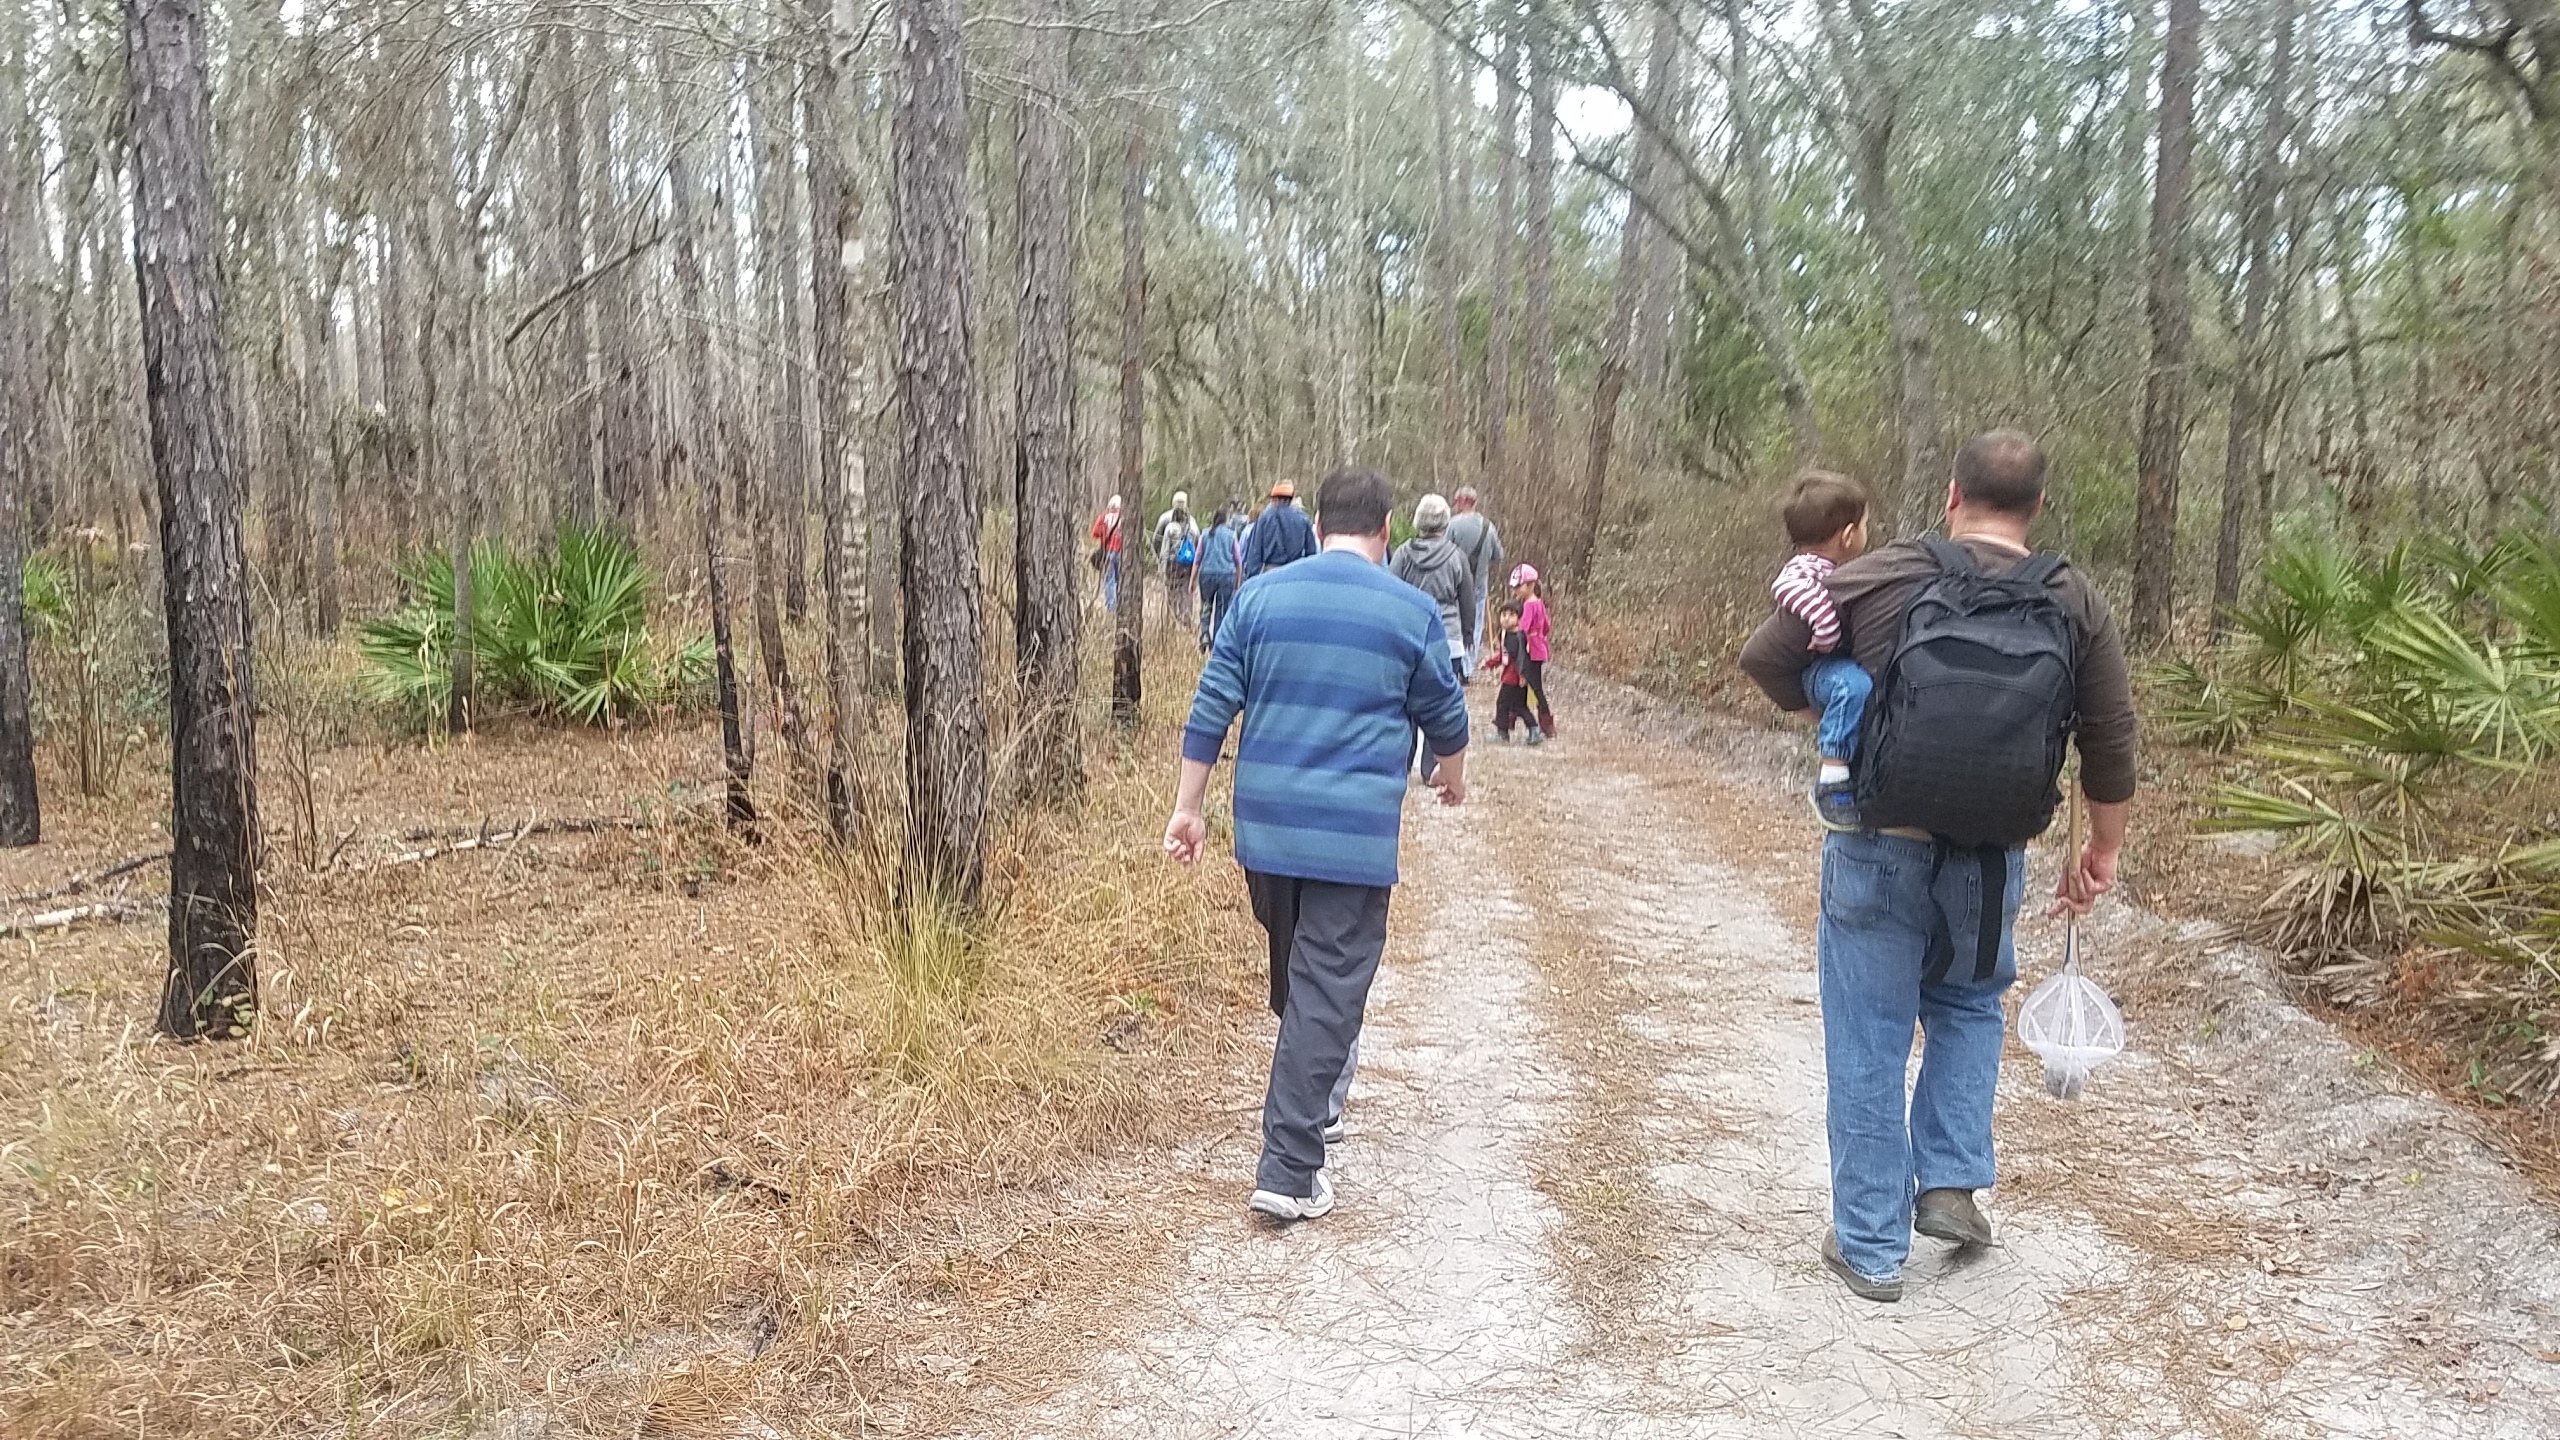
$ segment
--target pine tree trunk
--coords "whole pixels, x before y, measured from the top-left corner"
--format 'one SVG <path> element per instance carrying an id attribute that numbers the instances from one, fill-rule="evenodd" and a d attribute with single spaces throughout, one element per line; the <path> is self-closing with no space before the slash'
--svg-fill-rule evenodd
<path id="1" fill-rule="evenodd" d="M 982 898 L 986 854 L 986 726 L 983 697 L 975 381 L 966 227 L 968 121 L 961 7 L 957 0 L 899 0 L 899 90 L 894 143 L 896 253 L 898 462 L 903 521 L 899 574 L 906 601 L 903 640 L 907 734 L 907 878 L 911 892 L 930 892 L 971 908 Z"/>
<path id="2" fill-rule="evenodd" d="M 1591 404 L 1589 452 L 1583 487 L 1562 557 L 1564 573 L 1578 582 L 1589 578 L 1606 505 L 1607 485 L 1619 408 L 1648 277 L 1650 217 L 1634 196 L 1652 197 L 1659 143 L 1656 135 L 1640 126 L 1634 129 L 1628 177 L 1631 193 L 1622 232 L 1609 329 L 1602 338 L 1601 360 Z M 1665 115 L 1670 105 L 1680 33 L 1672 10 L 1657 8 L 1647 61 L 1646 106 L 1648 114 Z"/>
<path id="3" fill-rule="evenodd" d="M 1789 423 L 1792 465 L 1797 468 L 1818 464 L 1823 446 L 1809 378 L 1804 370 L 1789 319 L 1775 293 L 1779 281 L 1773 272 L 1772 183 L 1768 170 L 1767 143 L 1752 82 L 1747 9 L 1741 0 L 1724 0 L 1732 49 L 1726 88 L 1744 187 L 1741 233 L 1727 238 L 1736 255 L 1735 271 L 1742 279 L 1738 298 L 1747 322 L 1776 372 Z"/>
<path id="4" fill-rule="evenodd" d="M 816 474 L 825 529 L 822 547 L 829 716 L 825 806 L 830 833 L 842 845 L 857 835 L 863 812 L 858 774 L 861 697 L 861 639 L 855 632 L 859 610 L 860 518 L 848 482 L 847 451 L 860 427 L 849 423 L 849 288 L 843 251 L 851 231 L 849 188 L 838 126 L 841 100 L 836 60 L 837 37 L 831 0 L 804 0 L 804 21 L 819 39 L 819 59 L 803 80 L 812 242 L 809 262 L 817 421 Z"/>
<path id="5" fill-rule="evenodd" d="M 341 625 L 339 504 L 347 466 L 349 440 L 343 420 L 348 385 L 334 315 L 341 271 L 334 270 L 306 307 L 306 332 L 310 338 L 310 404 L 315 462 L 310 484 L 311 579 L 315 633 L 324 638 L 335 636 Z"/>
<path id="6" fill-rule="evenodd" d="M 1440 355 L 1437 438 L 1431 466 L 1437 488 L 1448 492 L 1465 483 L 1463 456 L 1464 364 L 1463 359 L 1461 230 L 1465 211 L 1456 185 L 1452 155 L 1453 104 L 1450 73 L 1452 62 L 1447 42 L 1435 40 L 1431 48 L 1433 103 L 1434 222 L 1429 244 Z"/>
<path id="7" fill-rule="evenodd" d="M 728 412 L 712 345 L 705 303 L 704 270 L 697 241 L 696 196 L 688 145 L 674 144 L 667 165 L 675 249 L 674 268 L 690 392 L 686 409 L 687 433 L 682 445 L 687 480 L 696 493 L 713 634 L 715 693 L 721 721 L 727 824 L 732 830 L 749 831 L 756 818 L 752 797 L 753 752 L 737 682 L 727 569 L 723 556 L 722 485 L 727 476 L 724 466 L 737 439 L 729 433 Z M 671 121 L 679 113 L 675 99 L 677 83 L 671 61 L 663 51 L 660 60 L 666 112 Z"/>
<path id="8" fill-rule="evenodd" d="M 0 847 L 35 845 L 41 838 L 41 816 L 34 761 L 31 682 L 23 602 L 23 537 L 26 518 L 26 469 L 32 435 L 33 388 L 24 372 L 25 336 L 17 306 L 16 247 L 20 190 L 13 144 L 10 152 L 0 154 Z"/>
<path id="9" fill-rule="evenodd" d="M 2244 544 L 2251 487 L 2266 446 L 2263 439 L 2267 317 L 2278 268 L 2271 251 L 2283 165 L 2282 148 L 2287 133 L 2297 0 L 2277 0 L 2269 71 L 2261 101 L 2261 120 L 2253 165 L 2241 203 L 2241 240 L 2245 269 L 2233 390 L 2229 411 L 2215 564 L 2213 634 L 2223 634 L 2240 596 Z"/>
<path id="10" fill-rule="evenodd" d="M 553 381 L 558 409 L 554 419 L 554 515 L 561 522 L 592 526 L 598 520 L 595 426 L 596 407 L 592 392 L 592 358 L 595 342 L 593 290 L 584 288 L 566 295 L 553 322 L 555 327 Z M 553 182 L 555 186 L 552 239 L 554 284 L 563 288 L 578 284 L 588 264 L 585 208 L 589 168 L 584 153 L 586 118 L 577 83 L 577 38 L 565 31 L 553 40 Z"/>
<path id="11" fill-rule="evenodd" d="M 1117 600 L 1112 699 L 1114 718 L 1124 726 L 1135 726 L 1141 715 L 1146 577 L 1153 563 L 1144 467 L 1144 323 L 1146 280 L 1144 239 L 1146 142 L 1143 127 L 1133 119 L 1124 156 L 1120 195 L 1122 253 L 1119 442 L 1119 489 L 1124 499 L 1123 542 Z"/>
<path id="12" fill-rule="evenodd" d="M 249 580 L 243 536 L 244 488 L 235 445 L 230 368 L 222 326 L 222 288 L 202 0 L 126 0 L 126 26 L 134 185 L 133 223 L 153 461 L 158 480 L 170 665 L 172 768 L 169 964 L 159 1026 L 174 1039 L 239 1037 L 258 1001 L 254 950 L 258 835 Z"/>
<path id="13" fill-rule="evenodd" d="M 1511 411 L 1511 361 L 1514 342 L 1513 268 L 1518 230 L 1518 137 L 1522 93 L 1517 82 L 1519 51 L 1514 0 L 1501 0 L 1502 45 L 1497 80 L 1497 141 L 1502 151 L 1496 183 L 1493 247 L 1490 267 L 1488 332 L 1482 412 L 1482 460 L 1485 494 L 1509 501 L 1508 436 Z"/>
<path id="14" fill-rule="evenodd" d="M 1901 116 L 1902 88 L 1875 52 L 1882 44 L 1872 0 L 1845 0 L 1849 21 L 1843 22 L 1839 0 L 1820 0 L 1822 21 L 1839 69 L 1851 114 L 1848 143 L 1861 211 L 1887 296 L 1888 322 L 1899 364 L 1899 404 L 1903 451 L 1899 528 L 1906 535 L 1924 530 L 1947 481 L 1943 457 L 1943 423 L 1937 394 L 1932 331 L 1907 229 L 1893 186 L 1892 151 Z"/>
<path id="15" fill-rule="evenodd" d="M 798 274 L 790 240 L 789 189 L 790 107 L 773 105 L 768 97 L 776 81 L 769 79 L 750 88 L 750 127 L 757 140 L 754 177 L 759 306 L 766 320 L 768 450 L 751 489 L 755 507 L 747 513 L 755 569 L 753 614 L 769 706 L 795 775 L 805 781 L 809 774 L 807 746 L 797 686 L 790 672 L 782 606 L 791 587 L 782 571 L 784 528 L 800 523 L 802 496 L 798 416 L 793 413 L 797 379 L 786 339 L 792 332 L 792 283 L 784 277 Z"/>
<path id="16" fill-rule="evenodd" d="M 1015 503 L 1015 644 L 1025 790 L 1052 799 L 1071 791 L 1082 773 L 1073 714 L 1078 675 L 1077 632 L 1083 606 L 1075 545 L 1078 499 L 1074 478 L 1074 359 L 1071 334 L 1074 232 L 1065 101 L 1067 43 L 1060 0 L 1044 0 L 1036 12 L 1028 90 L 1017 113 L 1018 206 Z"/>
<path id="17" fill-rule="evenodd" d="M 1547 26 L 1533 15 L 1529 33 L 1530 113 L 1525 214 L 1523 218 L 1524 406 L 1527 444 L 1518 491 L 1531 498 L 1532 542 L 1552 544 L 1567 510 L 1567 498 L 1560 494 L 1556 467 L 1558 415 L 1554 312 L 1555 190 L 1555 83 Z"/>
<path id="18" fill-rule="evenodd" d="M 2192 331 L 2187 242 L 2194 147 L 2194 94 L 2201 49 L 2201 0 L 2170 0 L 2162 66 L 2157 165 L 2151 217 L 2148 313 L 2152 344 L 2139 440 L 2135 571 L 2131 635 L 2138 643 L 2157 644 L 2169 639 L 2174 609 L 2177 512 Z"/>

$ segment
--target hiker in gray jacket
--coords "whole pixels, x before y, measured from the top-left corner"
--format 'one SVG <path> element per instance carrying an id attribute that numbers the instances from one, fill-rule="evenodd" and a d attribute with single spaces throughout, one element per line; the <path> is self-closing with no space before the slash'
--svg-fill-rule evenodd
<path id="1" fill-rule="evenodd" d="M 1475 582 L 1476 603 L 1470 614 L 1470 635 L 1475 638 L 1468 655 L 1470 671 L 1481 661 L 1480 643 L 1486 635 L 1485 611 L 1491 596 L 1490 579 L 1507 558 L 1497 527 L 1479 511 L 1479 493 L 1471 486 L 1458 489 L 1452 498 L 1454 514 L 1447 531 L 1449 540 L 1469 558 Z"/>
<path id="2" fill-rule="evenodd" d="M 1481 582 L 1464 551 L 1449 538 L 1453 510 L 1448 501 L 1435 493 L 1420 499 L 1414 513 L 1415 534 L 1395 554 L 1389 565 L 1391 573 L 1429 595 L 1439 606 L 1456 676 L 1463 685 L 1469 674 L 1467 658 L 1476 640 L 1476 617 L 1480 614 Z"/>
<path id="3" fill-rule="evenodd" d="M 1427 494 L 1417 503 L 1414 514 L 1415 535 L 1396 551 L 1387 568 L 1396 577 L 1424 592 L 1439 607 L 1451 664 L 1458 682 L 1463 688 L 1471 673 L 1470 657 L 1476 637 L 1471 620 L 1480 613 L 1481 587 L 1463 551 L 1447 538 L 1452 515 L 1450 504 L 1438 494 Z M 1427 744 L 1417 748 L 1423 781 L 1429 784 L 1435 768 Z"/>

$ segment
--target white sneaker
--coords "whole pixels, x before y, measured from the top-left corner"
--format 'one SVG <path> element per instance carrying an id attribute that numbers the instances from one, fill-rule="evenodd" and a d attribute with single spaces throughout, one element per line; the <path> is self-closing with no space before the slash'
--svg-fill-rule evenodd
<path id="1" fill-rule="evenodd" d="M 1343 1116 L 1336 1116 L 1321 1127 L 1320 1138 L 1328 1145 L 1337 1144 L 1344 1140 L 1348 1134 L 1347 1119 Z"/>
<path id="2" fill-rule="evenodd" d="M 1334 1195 L 1328 1179 L 1320 1169 L 1314 1176 L 1311 1195 L 1302 1198 L 1283 1195 L 1273 1191 L 1256 1189 L 1247 1201 L 1250 1209 L 1283 1222 L 1319 1218 L 1329 1213 L 1334 1205 Z"/>

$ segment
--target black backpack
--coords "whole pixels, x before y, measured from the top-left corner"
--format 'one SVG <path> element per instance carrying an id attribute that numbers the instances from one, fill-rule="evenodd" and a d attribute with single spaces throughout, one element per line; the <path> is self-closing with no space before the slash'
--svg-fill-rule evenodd
<path id="1" fill-rule="evenodd" d="M 2046 830 L 2061 799 L 2056 783 L 2076 721 L 2077 626 L 2047 582 L 2065 563 L 2055 554 L 2033 554 L 2004 577 L 1986 576 L 1962 547 L 1941 537 L 1923 541 L 1940 568 L 1911 601 L 1899 640 L 1877 680 L 1862 726 L 1855 797 L 1866 826 L 1917 828 L 1961 848 L 2022 845 Z"/>

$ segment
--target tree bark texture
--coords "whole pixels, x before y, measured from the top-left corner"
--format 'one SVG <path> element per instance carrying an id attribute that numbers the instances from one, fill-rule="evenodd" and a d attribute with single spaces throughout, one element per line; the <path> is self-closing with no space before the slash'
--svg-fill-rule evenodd
<path id="1" fill-rule="evenodd" d="M 1497 85 L 1497 142 L 1501 151 L 1495 194 L 1495 211 L 1488 297 L 1489 312 L 1482 407 L 1482 462 L 1485 494 L 1508 501 L 1509 478 L 1508 435 L 1511 414 L 1512 354 L 1515 345 L 1514 266 L 1519 226 L 1518 181 L 1521 92 L 1518 82 L 1520 20 L 1509 0 L 1500 7 L 1502 38 Z"/>
<path id="2" fill-rule="evenodd" d="M 23 538 L 27 515 L 26 474 L 34 396 L 29 374 L 27 337 L 17 303 L 18 278 L 15 270 L 19 185 L 14 154 L 0 158 L 0 847 L 35 845 L 41 838 L 41 813 L 35 768 L 29 656 L 23 604 Z"/>
<path id="3" fill-rule="evenodd" d="M 1153 564 L 1151 522 L 1145 490 L 1145 407 L 1144 320 L 1147 282 L 1144 239 L 1146 139 L 1143 125 L 1133 115 L 1124 157 L 1120 199 L 1122 253 L 1119 439 L 1119 488 L 1124 499 L 1123 546 L 1117 596 L 1112 699 L 1114 718 L 1125 727 L 1138 723 L 1142 700 L 1145 577 Z"/>
<path id="4" fill-rule="evenodd" d="M 1530 119 L 1523 243 L 1523 402 L 1527 446 L 1518 489 L 1535 497 L 1530 506 L 1532 543 L 1553 544 L 1567 507 L 1559 490 L 1556 470 L 1557 402 L 1554 296 L 1556 146 L 1555 85 L 1551 38 L 1542 16 L 1529 17 Z"/>
<path id="5" fill-rule="evenodd" d="M 817 432 L 815 477 L 824 525 L 821 559 L 824 589 L 828 699 L 825 810 L 830 832 L 839 844 L 849 844 L 859 831 L 863 813 L 858 773 L 862 640 L 855 630 L 860 609 L 861 522 L 847 462 L 849 443 L 862 432 L 850 414 L 850 297 L 844 250 L 851 237 L 852 201 L 838 123 L 842 103 L 832 0 L 804 0 L 804 20 L 820 43 L 803 92 L 812 241 L 809 263 Z"/>
<path id="6" fill-rule="evenodd" d="M 202 0 L 128 0 L 125 11 L 134 193 L 134 239 L 151 444 L 158 487 L 171 676 L 172 798 L 169 964 L 160 1017 L 162 1032 L 179 1039 L 242 1036 L 258 999 L 254 950 L 258 837 L 249 579 L 243 535 L 245 492 L 237 454 L 230 368 L 222 325 L 222 283 Z"/>
<path id="7" fill-rule="evenodd" d="M 1078 496 L 1074 478 L 1073 215 L 1066 116 L 1067 46 L 1060 0 L 1044 0 L 1036 14 L 1045 23 L 1031 35 L 1030 83 L 1017 113 L 1017 333 L 1015 381 L 1015 651 L 1024 789 L 1035 797 L 1054 799 L 1070 792 L 1081 772 L 1073 714 L 1078 674 L 1077 631 L 1083 604 L 1076 550 Z"/>
<path id="8" fill-rule="evenodd" d="M 1609 326 L 1602 338 L 1600 365 L 1591 402 L 1589 447 L 1585 478 L 1561 558 L 1564 573 L 1578 582 L 1589 578 L 1607 501 L 1607 485 L 1622 393 L 1625 388 L 1640 310 L 1647 289 L 1652 223 L 1645 205 L 1635 198 L 1653 196 L 1659 144 L 1652 132 L 1639 125 L 1631 133 L 1630 194 L 1622 230 Z M 1667 7 L 1657 9 L 1647 57 L 1646 98 L 1649 111 L 1667 115 L 1676 75 L 1676 57 L 1681 41 L 1675 14 Z"/>
<path id="9" fill-rule="evenodd" d="M 1894 143 L 1901 118 L 1900 82 L 1883 50 L 1884 42 L 1872 0 L 1821 0 L 1821 15 L 1846 94 L 1851 123 L 1848 141 L 1861 211 L 1887 295 L 1889 325 L 1899 363 L 1899 402 L 1903 455 L 1898 527 L 1906 535 L 1924 530 L 1946 481 L 1932 329 L 1907 228 L 1892 184 Z"/>
<path id="10" fill-rule="evenodd" d="M 1747 9 L 1742 0 L 1724 0 L 1731 51 L 1726 90 L 1744 189 L 1740 233 L 1726 236 L 1735 254 L 1734 271 L 1744 282 L 1737 287 L 1746 322 L 1776 372 L 1789 425 L 1792 467 L 1799 469 L 1819 463 L 1823 446 L 1810 381 L 1803 367 L 1790 320 L 1777 293 L 1779 283 L 1773 263 L 1772 186 L 1767 157 L 1767 139 L 1753 87 Z"/>
<path id="11" fill-rule="evenodd" d="M 900 576 L 906 602 L 904 644 L 908 785 L 906 859 L 910 890 L 930 890 L 963 906 L 976 906 L 983 890 L 986 849 L 986 728 L 983 699 L 973 352 L 966 228 L 967 116 L 961 7 L 957 0 L 899 0 L 899 92 L 895 131 L 898 463 L 903 512 Z"/>
<path id="12" fill-rule="evenodd" d="M 787 339 L 794 331 L 797 268 L 789 203 L 790 106 L 785 67 L 751 91 L 750 123 L 757 136 L 754 179 L 759 304 L 768 345 L 782 345 L 782 356 L 765 367 L 768 451 L 753 488 L 754 505 L 745 518 L 751 527 L 755 585 L 753 616 L 768 705 L 796 778 L 805 781 L 811 772 L 800 698 L 790 667 L 782 614 L 789 591 L 787 531 L 804 526 L 805 488 L 801 465 L 798 368 Z"/>
<path id="13" fill-rule="evenodd" d="M 1433 270 L 1434 306 L 1440 344 L 1439 407 L 1436 445 L 1432 462 L 1435 486 L 1445 492 L 1465 483 L 1462 433 L 1464 404 L 1461 226 L 1465 217 L 1455 180 L 1452 152 L 1453 128 L 1449 46 L 1436 39 L 1431 48 L 1433 103 L 1434 221 L 1428 248 Z"/>
<path id="14" fill-rule="evenodd" d="M 753 751 L 737 683 L 729 587 L 724 559 L 721 487 L 728 453 L 734 444 L 705 305 L 705 282 L 697 235 L 695 182 L 687 145 L 673 146 L 667 164 L 675 248 L 673 264 L 690 391 L 683 449 L 686 478 L 696 492 L 714 647 L 714 674 L 726 779 L 725 818 L 731 830 L 748 830 L 757 818 L 752 798 Z M 677 81 L 671 67 L 661 73 L 672 116 Z M 673 63 L 662 53 L 662 68 Z"/>
<path id="15" fill-rule="evenodd" d="M 2227 430 L 2215 561 L 2213 631 L 2221 634 L 2239 600 L 2250 491 L 2265 447 L 2263 407 L 2267 365 L 2267 319 L 2280 268 L 2271 250 L 2284 165 L 2282 147 L 2289 128 L 2289 106 L 2297 0 L 2275 0 L 2268 72 L 2260 102 L 2261 116 L 2251 169 L 2242 198 L 2240 224 L 2244 268 L 2237 355 Z"/>
<path id="16" fill-rule="evenodd" d="M 2139 480 L 2131 635 L 2139 643 L 2156 644 L 2167 640 L 2173 622 L 2178 501 L 2192 328 L 2187 242 L 2194 150 L 2194 95 L 2201 50 L 2202 0 L 2170 0 L 2162 63 L 2157 158 L 2151 215 L 2148 314 L 2151 344 L 2137 460 Z"/>

